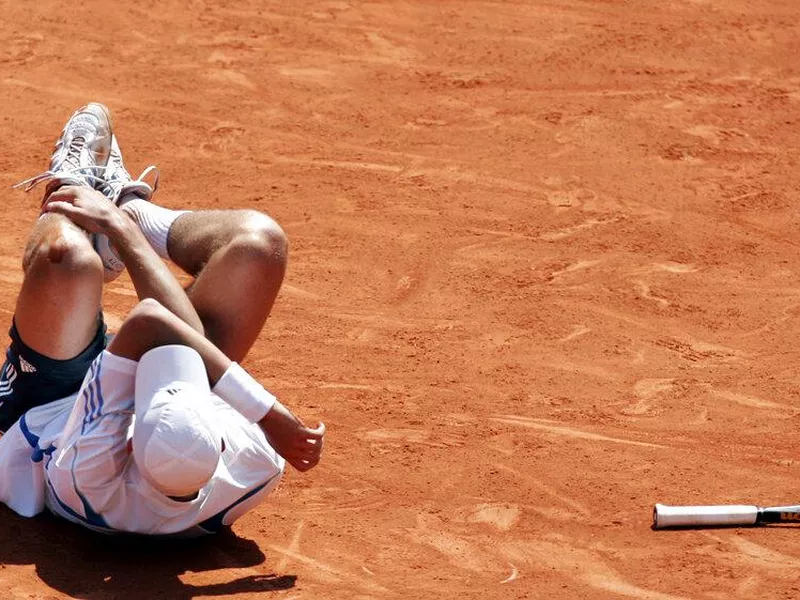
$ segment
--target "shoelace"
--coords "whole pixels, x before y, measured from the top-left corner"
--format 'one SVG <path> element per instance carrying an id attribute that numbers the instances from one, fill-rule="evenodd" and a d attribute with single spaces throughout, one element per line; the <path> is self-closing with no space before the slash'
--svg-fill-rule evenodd
<path id="1" fill-rule="evenodd" d="M 76 137 L 69 146 L 64 162 L 71 166 L 71 170 L 47 171 L 13 185 L 12 188 L 16 189 L 24 186 L 24 192 L 28 192 L 41 183 L 76 174 L 85 180 L 91 180 L 101 193 L 115 203 L 118 199 L 118 195 L 127 185 L 141 183 L 151 188 L 151 195 L 157 191 L 160 173 L 155 165 L 148 166 L 136 179 L 129 179 L 117 186 L 103 178 L 96 176 L 92 173 L 82 173 L 83 170 L 100 169 L 105 175 L 109 169 L 120 167 L 127 174 L 123 166 L 110 164 L 79 167 L 80 152 L 85 144 L 85 139 L 81 137 Z M 155 173 L 152 185 L 144 180 L 152 173 Z"/>
<path id="2" fill-rule="evenodd" d="M 15 189 L 25 186 L 23 191 L 28 192 L 41 183 L 46 181 L 73 176 L 79 177 L 83 180 L 90 180 L 93 182 L 103 182 L 102 178 L 95 176 L 91 171 L 95 166 L 80 167 L 80 154 L 85 145 L 85 138 L 77 135 L 71 142 L 67 149 L 67 153 L 62 163 L 62 168 L 58 171 L 54 171 L 48 170 L 33 177 L 18 183 L 11 187 Z M 66 170 L 62 169 L 66 163 L 70 168 Z"/>
<path id="3" fill-rule="evenodd" d="M 128 176 L 127 180 L 111 180 L 100 178 L 102 184 L 97 188 L 101 193 L 109 199 L 115 202 L 119 199 L 119 195 L 124 188 L 131 185 L 140 183 L 150 187 L 152 195 L 157 190 L 160 174 L 159 170 L 154 164 L 146 168 L 135 180 Z M 110 169 L 121 169 L 127 176 L 127 172 L 121 164 L 108 164 L 108 165 L 96 167 L 107 174 Z M 153 183 L 151 184 L 144 180 L 152 173 L 154 173 Z"/>

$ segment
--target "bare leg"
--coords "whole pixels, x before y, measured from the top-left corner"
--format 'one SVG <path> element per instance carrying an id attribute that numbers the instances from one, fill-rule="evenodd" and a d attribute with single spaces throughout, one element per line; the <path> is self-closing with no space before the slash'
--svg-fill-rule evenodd
<path id="1" fill-rule="evenodd" d="M 93 249 L 87 234 L 62 215 L 48 214 L 38 220 L 30 236 L 23 259 L 24 280 L 17 301 L 14 321 L 20 336 L 30 348 L 47 357 L 58 360 L 67 360 L 81 353 L 97 334 L 103 281 L 103 267 L 100 259 Z"/>
<path id="2" fill-rule="evenodd" d="M 203 323 L 207 337 L 231 359 L 241 362 L 257 338 L 276 300 L 286 269 L 288 246 L 285 234 L 275 221 L 263 214 L 252 210 L 230 211 L 202 211 L 185 213 L 177 218 L 170 229 L 167 244 L 171 259 L 185 271 L 196 278 L 187 293 Z"/>

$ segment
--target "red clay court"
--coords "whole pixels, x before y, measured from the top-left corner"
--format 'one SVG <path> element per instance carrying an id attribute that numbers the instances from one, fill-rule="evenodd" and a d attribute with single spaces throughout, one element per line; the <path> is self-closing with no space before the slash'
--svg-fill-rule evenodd
<path id="1" fill-rule="evenodd" d="M 43 170 L 61 126 L 75 108 L 92 99 L 108 104 L 131 172 L 157 163 L 163 178 L 156 200 L 172 208 L 248 207 L 266 211 L 282 224 L 291 242 L 289 272 L 275 311 L 246 366 L 307 422 L 325 421 L 329 429 L 323 464 L 304 477 L 291 470 L 270 500 L 237 523 L 232 535 L 188 545 L 131 544 L 92 535 L 48 517 L 27 521 L 0 509 L 0 597 L 18 600 L 235 598 L 314 599 L 765 599 L 799 598 L 800 532 L 796 526 L 657 532 L 649 530 L 652 504 L 800 503 L 800 251 L 800 117 L 800 5 L 794 0 L 549 0 L 525 2 L 215 2 L 61 3 L 1 1 L 0 95 L 2 106 L 0 280 L 2 328 L 11 321 L 25 235 L 38 212 L 38 197 L 10 190 L 12 184 Z M 117 326 L 136 299 L 125 276 L 106 289 L 107 320 Z"/>

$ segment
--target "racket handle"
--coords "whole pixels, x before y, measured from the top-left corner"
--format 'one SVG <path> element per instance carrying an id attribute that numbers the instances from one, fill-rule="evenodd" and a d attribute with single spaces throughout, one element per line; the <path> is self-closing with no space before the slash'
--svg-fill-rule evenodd
<path id="1" fill-rule="evenodd" d="M 757 524 L 759 513 L 759 507 L 748 505 L 687 506 L 670 506 L 656 503 L 653 513 L 653 529 L 673 527 L 744 525 L 753 525 Z"/>

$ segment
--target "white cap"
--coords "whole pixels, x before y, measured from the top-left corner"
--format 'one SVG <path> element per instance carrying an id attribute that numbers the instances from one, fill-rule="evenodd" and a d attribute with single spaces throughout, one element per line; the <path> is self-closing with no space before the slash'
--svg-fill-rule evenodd
<path id="1" fill-rule="evenodd" d="M 138 363 L 135 384 L 135 405 L 136 421 L 133 437 L 133 455 L 140 472 L 154 487 L 167 496 L 187 496 L 200 490 L 213 476 L 220 458 L 222 438 L 213 421 L 211 398 L 207 374 L 200 355 L 188 346 L 169 345 L 153 349 L 145 353 Z"/>

